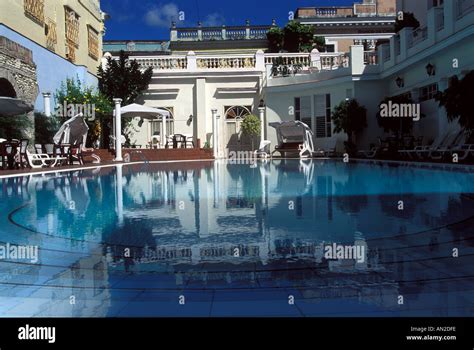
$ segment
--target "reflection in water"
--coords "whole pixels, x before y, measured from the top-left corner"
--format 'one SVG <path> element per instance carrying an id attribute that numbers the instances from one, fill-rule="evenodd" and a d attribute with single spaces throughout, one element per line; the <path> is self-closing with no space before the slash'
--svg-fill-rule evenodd
<path id="1" fill-rule="evenodd" d="M 3 179 L 1 197 L 2 219 L 1 241 L 19 244 L 38 244 L 41 248 L 40 265 L 0 262 L 4 278 L 0 280 L 1 315 L 67 316 L 162 315 L 164 305 L 172 302 L 172 297 L 162 295 L 173 291 L 203 293 L 198 299 L 209 305 L 217 302 L 205 293 L 229 293 L 236 289 L 246 291 L 232 298 L 252 308 L 247 314 L 267 315 L 269 311 L 250 302 L 263 295 L 284 315 L 292 312 L 278 304 L 288 292 L 298 293 L 300 314 L 355 315 L 468 315 L 473 305 L 472 297 L 454 301 L 446 295 L 472 289 L 473 282 L 465 269 L 472 261 L 473 244 L 469 229 L 474 207 L 471 175 L 411 168 L 386 167 L 328 162 L 278 160 L 259 163 L 255 166 L 222 162 L 132 165 L 21 178 Z M 366 247 L 363 261 L 325 258 L 324 247 L 333 243 Z M 449 255 L 454 242 L 464 248 L 465 255 L 455 260 Z M 220 306 L 223 316 L 238 312 L 235 305 L 223 302 Z M 148 301 L 160 301 L 162 310 L 152 305 L 137 307 Z M 399 294 L 411 301 L 402 306 L 397 303 Z M 403 211 L 398 207 L 399 201 L 403 201 Z M 24 308 L 25 301 L 30 304 L 29 310 Z"/>

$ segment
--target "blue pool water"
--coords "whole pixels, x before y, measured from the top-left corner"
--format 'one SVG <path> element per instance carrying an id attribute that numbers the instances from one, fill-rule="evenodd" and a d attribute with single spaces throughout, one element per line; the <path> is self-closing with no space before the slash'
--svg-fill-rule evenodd
<path id="1" fill-rule="evenodd" d="M 76 317 L 247 316 L 474 316 L 474 181 L 471 173 L 409 167 L 328 161 L 276 160 L 255 165 L 220 162 L 199 162 L 127 165 L 89 170 L 0 179 L 0 246 L 39 247 L 38 260 L 0 258 L 0 317 L 52 316 Z M 325 256 L 326 246 L 364 247 L 360 260 Z"/>

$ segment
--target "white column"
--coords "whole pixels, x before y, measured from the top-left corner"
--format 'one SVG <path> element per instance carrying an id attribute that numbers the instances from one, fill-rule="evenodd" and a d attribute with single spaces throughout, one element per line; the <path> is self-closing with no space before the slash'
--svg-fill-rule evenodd
<path id="1" fill-rule="evenodd" d="M 52 116 L 51 115 L 51 93 L 49 92 L 45 92 L 44 94 L 43 92 L 44 110 L 44 114 L 48 117 Z"/>
<path id="2" fill-rule="evenodd" d="M 260 135 L 260 144 L 264 144 L 263 143 L 265 139 L 264 131 L 265 125 L 264 121 L 265 115 L 265 107 L 259 107 L 258 109 L 259 113 L 260 123 L 260 130 L 261 128 Z"/>
<path id="3" fill-rule="evenodd" d="M 115 148 L 116 156 L 114 160 L 114 161 L 121 162 L 123 161 L 122 155 L 121 132 L 121 105 L 122 99 L 118 98 L 114 98 L 116 99 L 113 99 L 115 106 Z"/>
<path id="4" fill-rule="evenodd" d="M 116 166 L 116 195 L 117 201 L 116 208 L 119 226 L 123 225 L 124 218 L 123 209 L 123 185 L 122 164 Z"/>
<path id="5" fill-rule="evenodd" d="M 217 129 L 218 128 L 217 121 L 217 109 L 213 109 L 211 110 L 212 116 L 212 126 L 213 142 L 212 140 L 213 153 L 215 160 L 218 156 L 218 148 Z"/>
<path id="6" fill-rule="evenodd" d="M 167 119 L 165 115 L 163 115 L 162 118 L 162 125 L 161 140 L 161 144 L 163 148 L 166 144 L 167 140 L 166 134 L 167 130 L 166 127 Z"/>

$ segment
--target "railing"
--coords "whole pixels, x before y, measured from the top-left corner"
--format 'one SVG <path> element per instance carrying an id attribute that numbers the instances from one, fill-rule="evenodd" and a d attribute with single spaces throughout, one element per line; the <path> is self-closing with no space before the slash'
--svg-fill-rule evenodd
<path id="1" fill-rule="evenodd" d="M 173 56 L 171 57 L 165 56 L 163 57 L 140 57 L 134 58 L 137 62 L 142 68 L 147 68 L 151 67 L 155 70 L 187 70 L 187 58 L 184 56 Z"/>
<path id="2" fill-rule="evenodd" d="M 457 0 L 457 19 L 459 19 L 463 17 L 474 10 L 474 0 Z"/>
<path id="3" fill-rule="evenodd" d="M 421 27 L 423 28 L 419 28 L 413 31 L 412 42 L 411 41 L 412 45 L 413 46 L 427 39 L 428 35 L 428 32 L 427 27 Z"/>
<path id="4" fill-rule="evenodd" d="M 266 39 L 269 30 L 271 26 L 235 26 L 231 27 L 208 27 L 186 28 L 172 28 L 172 32 L 175 33 L 174 37 L 179 41 L 202 41 L 225 40 L 261 40 Z"/>
<path id="5" fill-rule="evenodd" d="M 364 63 L 367 65 L 377 65 L 378 63 L 378 52 L 376 51 L 368 51 L 364 52 Z"/>
<path id="6" fill-rule="evenodd" d="M 255 64 L 256 60 L 254 55 L 241 55 L 233 57 L 217 57 L 213 56 L 197 57 L 197 69 L 242 69 L 255 68 Z"/>
<path id="7" fill-rule="evenodd" d="M 41 24 L 44 24 L 44 0 L 24 0 L 24 10 L 26 14 Z"/>
<path id="8" fill-rule="evenodd" d="M 345 68 L 349 67 L 350 64 L 349 59 L 349 55 L 347 54 L 343 54 L 338 53 L 334 54 L 331 54 L 321 55 L 321 69 L 324 70 L 332 70 L 340 68 Z"/>
<path id="9" fill-rule="evenodd" d="M 197 41 L 198 39 L 198 34 L 197 30 L 192 29 L 188 30 L 186 29 L 182 29 L 184 30 L 180 30 L 177 32 L 177 36 L 178 40 L 191 41 Z"/>
<path id="10" fill-rule="evenodd" d="M 344 53 L 320 53 L 319 58 L 313 58 L 316 61 L 312 61 L 312 54 L 306 53 L 283 53 L 279 54 L 263 54 L 259 55 L 243 54 L 188 56 L 157 56 L 133 57 L 143 69 L 150 67 L 156 71 L 191 70 L 189 69 L 205 70 L 253 70 L 258 69 L 263 71 L 266 65 L 270 65 L 273 67 L 288 67 L 293 68 L 298 67 L 297 72 L 311 68 L 315 68 L 321 70 L 331 70 L 345 67 L 349 67 L 349 55 Z M 377 64 L 376 52 L 367 53 L 368 64 Z"/>
<path id="11" fill-rule="evenodd" d="M 299 53 L 292 54 L 287 53 L 283 54 L 265 54 L 265 64 L 282 65 L 301 65 L 303 68 L 311 66 L 311 62 L 310 55 L 306 53 L 301 54 Z"/>
<path id="12" fill-rule="evenodd" d="M 212 29 L 208 30 L 203 30 L 202 33 L 202 40 L 207 40 L 205 41 L 214 40 L 222 40 L 222 30 L 218 29 Z"/>
<path id="13" fill-rule="evenodd" d="M 226 29 L 226 39 L 229 40 L 245 40 L 247 36 L 246 33 L 246 29 L 244 28 L 240 28 L 242 29 Z"/>
<path id="14" fill-rule="evenodd" d="M 445 23 L 444 14 L 444 9 L 441 8 L 437 10 L 436 15 L 436 30 L 439 31 L 443 30 L 444 28 Z"/>

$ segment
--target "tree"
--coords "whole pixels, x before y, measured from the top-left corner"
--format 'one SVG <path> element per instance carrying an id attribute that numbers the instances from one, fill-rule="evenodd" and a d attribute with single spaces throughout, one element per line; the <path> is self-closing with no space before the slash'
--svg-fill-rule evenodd
<path id="1" fill-rule="evenodd" d="M 418 28 L 420 26 L 420 22 L 418 21 L 413 13 L 408 12 L 404 12 L 398 16 L 395 25 L 395 32 L 397 33 L 401 30 L 406 27 L 410 27 L 414 29 Z"/>
<path id="2" fill-rule="evenodd" d="M 56 105 L 55 114 L 56 117 L 72 117 L 73 115 L 68 115 L 63 106 L 74 105 L 79 105 L 86 106 L 87 113 L 83 113 L 90 130 L 88 134 L 87 144 L 93 144 L 100 140 L 101 135 L 95 132 L 102 121 L 103 120 L 111 116 L 113 108 L 112 102 L 105 95 L 100 92 L 96 88 L 84 86 L 83 85 L 78 77 L 74 79 L 67 78 L 61 85 L 55 94 Z M 73 111 L 74 116 L 79 111 Z M 89 113 L 94 115 L 88 115 Z"/>
<path id="3" fill-rule="evenodd" d="M 254 115 L 249 115 L 244 118 L 244 119 L 241 124 L 242 134 L 251 138 L 252 146 L 252 150 L 254 150 L 254 138 L 260 136 L 261 131 L 260 120 L 259 118 Z"/>
<path id="4" fill-rule="evenodd" d="M 283 29 L 277 28 L 272 28 L 267 34 L 267 38 L 269 46 L 269 50 L 272 52 L 278 52 L 282 49 L 289 52 L 310 52 L 313 48 L 317 48 L 319 51 L 323 51 L 325 46 L 325 39 L 321 37 L 315 37 L 313 27 L 309 25 L 304 25 L 297 21 L 290 21 Z"/>
<path id="5" fill-rule="evenodd" d="M 440 107 L 444 107 L 446 111 L 448 120 L 452 122 L 458 119 L 459 125 L 470 133 L 474 132 L 474 118 L 471 105 L 474 100 L 474 69 L 465 75 L 463 79 L 460 80 L 456 75 L 450 79 L 450 86 L 443 92 L 438 93 L 436 97 Z"/>
<path id="6" fill-rule="evenodd" d="M 31 120 L 29 119 L 27 115 L 16 116 L 14 117 L 4 116 L 0 115 L 0 138 L 9 139 L 16 139 L 29 138 L 28 129 L 31 128 L 32 124 Z"/>
<path id="7" fill-rule="evenodd" d="M 336 106 L 332 114 L 332 119 L 335 126 L 334 129 L 334 133 L 339 133 L 343 132 L 347 134 L 348 140 L 345 144 L 346 150 L 349 154 L 353 154 L 355 151 L 355 146 L 354 139 L 355 135 L 367 127 L 367 109 L 359 104 L 357 100 L 351 99 L 342 102 Z"/>
<path id="8" fill-rule="evenodd" d="M 382 117 L 380 111 L 383 105 L 398 105 L 398 106 L 410 104 L 411 105 L 415 103 L 409 96 L 405 95 L 399 95 L 401 96 L 390 97 L 386 97 L 379 105 L 379 111 L 376 116 L 379 127 L 383 128 L 386 133 L 391 132 L 395 134 L 399 137 L 404 134 L 408 134 L 412 131 L 414 123 L 413 118 L 401 117 L 397 118 L 387 117 Z"/>
<path id="9" fill-rule="evenodd" d="M 99 91 L 109 98 L 111 102 L 115 98 L 121 98 L 123 105 L 133 104 L 136 100 L 148 87 L 152 77 L 153 69 L 150 67 L 143 72 L 136 60 L 130 60 L 128 55 L 124 51 L 120 51 L 118 61 L 110 57 L 107 60 L 106 68 L 104 69 L 100 66 L 98 70 L 99 84 Z"/>
<path id="10" fill-rule="evenodd" d="M 272 27 L 267 33 L 267 38 L 269 47 L 269 51 L 273 53 L 279 53 L 282 48 L 284 36 L 283 30 L 281 28 L 277 27 Z"/>
<path id="11" fill-rule="evenodd" d="M 141 94 L 147 90 L 153 74 L 153 70 L 150 66 L 147 70 L 142 70 L 139 64 L 134 60 L 130 60 L 128 55 L 124 51 L 120 51 L 119 58 L 116 60 L 111 57 L 107 58 L 107 63 L 105 69 L 100 66 L 98 70 L 99 84 L 99 91 L 106 96 L 111 103 L 114 98 L 122 98 L 122 105 L 128 105 L 134 103 Z M 133 117 L 123 117 L 122 132 L 127 139 L 129 139 L 128 134 L 123 132 L 129 128 Z M 102 123 L 102 128 L 105 139 L 110 135 L 111 123 Z"/>

